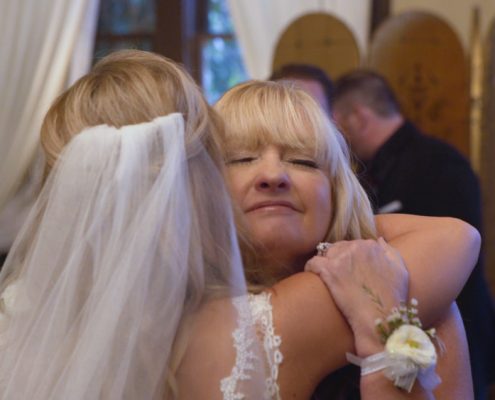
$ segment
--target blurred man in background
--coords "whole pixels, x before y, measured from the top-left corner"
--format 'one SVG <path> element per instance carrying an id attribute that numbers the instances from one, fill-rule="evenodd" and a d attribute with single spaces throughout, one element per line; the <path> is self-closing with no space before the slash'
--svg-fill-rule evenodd
<path id="1" fill-rule="evenodd" d="M 344 75 L 334 82 L 333 100 L 331 104 L 334 120 L 346 136 L 353 152 L 361 162 L 358 166 L 358 173 L 376 211 L 380 213 L 395 212 L 432 216 L 448 216 L 462 219 L 482 231 L 481 197 L 479 183 L 468 161 L 455 149 L 446 143 L 422 133 L 402 115 L 399 104 L 391 88 L 382 76 L 370 70 L 357 70 Z M 487 399 L 487 383 L 495 379 L 495 315 L 492 298 L 483 271 L 481 257 L 457 300 L 464 321 L 469 345 L 474 386 L 476 399 Z"/>

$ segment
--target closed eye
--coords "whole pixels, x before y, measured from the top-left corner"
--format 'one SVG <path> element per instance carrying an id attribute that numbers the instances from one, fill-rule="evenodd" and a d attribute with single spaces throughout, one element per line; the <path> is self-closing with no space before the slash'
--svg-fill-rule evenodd
<path id="1" fill-rule="evenodd" d="M 255 160 L 257 158 L 253 157 L 242 157 L 240 158 L 236 158 L 228 160 L 227 160 L 226 164 L 228 165 L 237 164 L 249 163 Z"/>
<path id="2" fill-rule="evenodd" d="M 320 167 L 319 166 L 314 160 L 306 159 L 290 159 L 289 161 L 290 163 L 314 169 L 318 169 Z"/>

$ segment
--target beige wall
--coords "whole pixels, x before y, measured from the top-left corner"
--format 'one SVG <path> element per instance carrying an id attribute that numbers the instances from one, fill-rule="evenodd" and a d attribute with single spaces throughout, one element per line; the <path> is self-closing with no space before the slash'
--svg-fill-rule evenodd
<path id="1" fill-rule="evenodd" d="M 410 10 L 420 10 L 432 12 L 438 16 L 444 18 L 458 34 L 467 53 L 469 47 L 472 12 L 472 8 L 476 6 L 480 8 L 482 32 L 484 37 L 487 33 L 489 24 L 495 16 L 495 0 L 391 0 L 391 13 L 395 14 Z"/>

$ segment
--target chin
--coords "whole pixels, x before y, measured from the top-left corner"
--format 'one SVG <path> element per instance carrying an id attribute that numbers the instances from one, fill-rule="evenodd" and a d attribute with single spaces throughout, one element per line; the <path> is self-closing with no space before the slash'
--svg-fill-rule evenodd
<path id="1" fill-rule="evenodd" d="M 315 254 L 317 243 L 308 242 L 305 238 L 300 235 L 295 235 L 289 230 L 280 228 L 274 231 L 261 231 L 255 232 L 253 236 L 256 248 L 268 259 L 276 260 L 283 264 L 292 265 L 293 272 L 300 272 L 304 267 L 306 261 Z"/>
<path id="2" fill-rule="evenodd" d="M 271 226 L 263 225 L 251 230 L 253 238 L 256 242 L 261 243 L 264 247 L 269 249 L 276 248 L 286 248 L 289 246 L 293 246 L 302 241 L 302 236 L 298 230 L 282 225 Z"/>

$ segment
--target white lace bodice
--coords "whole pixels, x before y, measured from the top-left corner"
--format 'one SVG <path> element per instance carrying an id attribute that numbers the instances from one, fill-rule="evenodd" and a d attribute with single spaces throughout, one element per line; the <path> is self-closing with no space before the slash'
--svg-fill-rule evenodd
<path id="1" fill-rule="evenodd" d="M 249 381 L 255 371 L 255 365 L 261 363 L 265 368 L 267 372 L 264 389 L 263 400 L 272 400 L 280 399 L 279 387 L 277 382 L 279 366 L 283 359 L 280 349 L 281 340 L 280 336 L 275 334 L 272 311 L 269 293 L 263 292 L 257 295 L 252 294 L 245 296 L 234 298 L 233 302 L 238 312 L 238 327 L 232 334 L 236 351 L 236 361 L 229 376 L 221 380 L 220 387 L 224 400 L 236 400 L 247 399 L 241 387 L 241 383 L 246 383 L 249 387 Z M 248 333 L 254 326 L 260 343 L 255 343 L 249 338 L 253 337 Z M 261 343 L 263 360 L 258 360 L 259 356 L 258 347 Z"/>

